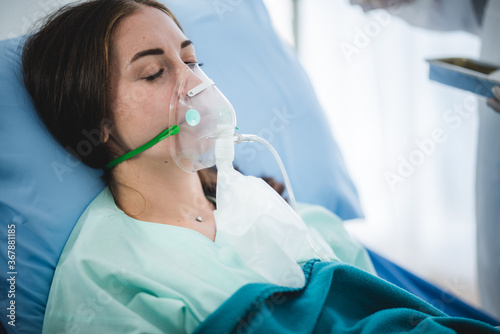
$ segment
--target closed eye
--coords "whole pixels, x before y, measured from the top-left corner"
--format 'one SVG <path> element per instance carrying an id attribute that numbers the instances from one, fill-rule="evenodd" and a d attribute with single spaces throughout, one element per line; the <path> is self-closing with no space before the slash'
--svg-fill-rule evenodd
<path id="1" fill-rule="evenodd" d="M 160 77 L 164 72 L 166 70 L 163 68 L 161 68 L 158 72 L 153 75 L 149 76 L 144 78 L 144 80 L 149 81 L 153 81 Z"/>

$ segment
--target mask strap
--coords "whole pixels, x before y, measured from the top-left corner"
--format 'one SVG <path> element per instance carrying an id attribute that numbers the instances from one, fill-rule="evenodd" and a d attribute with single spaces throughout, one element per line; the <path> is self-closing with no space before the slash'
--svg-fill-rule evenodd
<path id="1" fill-rule="evenodd" d="M 108 169 L 110 169 L 122 162 L 146 150 L 163 140 L 170 136 L 176 135 L 179 131 L 179 125 L 175 125 L 165 130 L 148 142 L 141 146 L 115 159 L 108 163 L 105 167 Z"/>

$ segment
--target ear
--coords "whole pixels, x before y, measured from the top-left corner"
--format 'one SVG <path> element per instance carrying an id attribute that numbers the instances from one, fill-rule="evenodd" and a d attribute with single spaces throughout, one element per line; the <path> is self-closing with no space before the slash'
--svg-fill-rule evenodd
<path id="1" fill-rule="evenodd" d="M 101 133 L 100 135 L 101 139 L 101 143 L 104 144 L 109 140 L 110 135 L 114 128 L 114 123 L 109 119 L 106 118 L 102 120 L 101 125 Z"/>

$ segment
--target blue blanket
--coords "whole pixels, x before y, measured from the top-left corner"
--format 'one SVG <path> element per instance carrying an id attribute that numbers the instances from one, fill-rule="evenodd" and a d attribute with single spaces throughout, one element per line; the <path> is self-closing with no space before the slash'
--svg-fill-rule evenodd
<path id="1" fill-rule="evenodd" d="M 494 326 L 500 326 L 500 321 L 468 304 L 451 293 L 444 291 L 383 257 L 373 251 L 368 249 L 369 256 L 374 266 L 378 276 L 417 296 L 443 311 L 450 316 L 470 318 L 484 322 Z"/>
<path id="2" fill-rule="evenodd" d="M 307 282 L 305 287 L 301 289 L 285 288 L 270 284 L 252 284 L 244 286 L 213 313 L 196 329 L 195 333 L 393 333 L 397 332 L 414 333 L 500 333 L 500 331 L 485 323 L 465 318 L 451 317 L 415 296 L 394 285 L 352 266 L 337 262 L 321 262 L 312 259 L 303 268 Z"/>

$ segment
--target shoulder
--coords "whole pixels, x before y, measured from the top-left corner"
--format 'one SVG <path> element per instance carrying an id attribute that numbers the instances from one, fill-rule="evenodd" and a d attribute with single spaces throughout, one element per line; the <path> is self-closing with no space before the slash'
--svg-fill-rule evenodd
<path id="1" fill-rule="evenodd" d="M 121 234 L 120 230 L 127 231 L 122 225 L 127 224 L 128 218 L 116 205 L 110 190 L 106 186 L 94 199 L 87 207 L 80 217 L 72 231 L 66 243 L 58 263 L 58 267 L 65 262 L 71 257 L 84 255 L 88 257 L 97 256 L 102 256 L 103 252 L 119 243 Z"/>
<path id="2" fill-rule="evenodd" d="M 327 224 L 330 226 L 333 224 L 341 226 L 343 223 L 342 219 L 334 213 L 326 208 L 315 204 L 297 203 L 297 212 L 307 225 Z"/>

